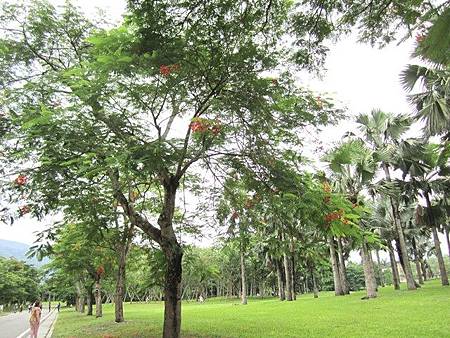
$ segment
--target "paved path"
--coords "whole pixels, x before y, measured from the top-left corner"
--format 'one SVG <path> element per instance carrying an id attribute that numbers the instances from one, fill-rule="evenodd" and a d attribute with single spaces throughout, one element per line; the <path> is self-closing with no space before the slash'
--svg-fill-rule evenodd
<path id="1" fill-rule="evenodd" d="M 29 337 L 29 314 L 27 310 L 20 312 L 14 313 L 4 316 L 0 316 L 0 338 L 22 338 Z M 48 309 L 44 308 L 42 312 L 41 323 L 38 334 L 39 338 L 50 337 L 49 333 L 52 323 L 56 320 L 57 316 L 57 310 L 52 310 L 49 314 Z"/>

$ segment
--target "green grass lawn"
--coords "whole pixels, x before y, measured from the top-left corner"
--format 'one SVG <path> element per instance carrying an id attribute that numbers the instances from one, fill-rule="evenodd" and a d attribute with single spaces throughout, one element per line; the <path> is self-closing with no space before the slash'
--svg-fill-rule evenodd
<path id="1" fill-rule="evenodd" d="M 281 302 L 275 299 L 250 299 L 248 305 L 242 307 L 237 299 L 229 300 L 209 300 L 202 304 L 194 302 L 183 303 L 182 316 L 182 337 L 189 337 L 365 337 L 450 337 L 450 287 L 440 287 L 439 281 L 435 280 L 428 283 L 417 291 L 395 291 L 390 287 L 381 288 L 378 299 L 366 301 L 360 299 L 365 292 L 355 292 L 348 296 L 336 297 L 330 292 L 323 292 L 317 300 L 310 295 L 299 295 L 295 302 Z M 104 306 L 104 317 L 98 319 L 79 314 L 68 308 L 61 312 L 55 328 L 53 337 L 121 337 L 160 337 L 162 330 L 163 304 L 159 302 L 147 304 L 125 304 L 125 314 L 126 322 L 118 324 L 113 322 L 113 307 L 109 304 Z"/>

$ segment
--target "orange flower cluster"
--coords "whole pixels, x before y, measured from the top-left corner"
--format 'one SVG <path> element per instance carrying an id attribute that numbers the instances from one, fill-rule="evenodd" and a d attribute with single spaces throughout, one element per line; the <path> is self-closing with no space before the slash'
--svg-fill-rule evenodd
<path id="1" fill-rule="evenodd" d="M 160 69 L 160 74 L 164 76 L 169 76 L 171 73 L 180 69 L 180 65 L 176 64 L 172 64 L 174 65 L 161 65 L 159 71 Z"/>
<path id="2" fill-rule="evenodd" d="M 99 265 L 96 272 L 97 272 L 97 275 L 100 276 L 104 274 L 105 270 L 103 266 L 104 265 Z"/>
<path id="3" fill-rule="evenodd" d="M 196 118 L 195 117 L 190 124 L 190 129 L 191 129 L 193 133 L 200 133 L 209 131 L 210 132 L 214 135 L 218 135 L 220 132 L 222 128 L 219 122 L 213 122 L 206 119 Z"/>
<path id="4" fill-rule="evenodd" d="M 24 175 L 20 174 L 15 180 L 15 183 L 20 186 L 22 186 L 26 184 L 27 182 L 27 177 Z"/>
<path id="5" fill-rule="evenodd" d="M 325 182 L 321 185 L 323 185 L 323 188 L 324 192 L 329 193 L 331 193 L 331 187 L 328 182 Z"/>
<path id="6" fill-rule="evenodd" d="M 344 212 L 341 208 L 339 211 L 332 212 L 326 215 L 325 216 L 325 221 L 327 222 L 331 222 L 342 218 Z"/>

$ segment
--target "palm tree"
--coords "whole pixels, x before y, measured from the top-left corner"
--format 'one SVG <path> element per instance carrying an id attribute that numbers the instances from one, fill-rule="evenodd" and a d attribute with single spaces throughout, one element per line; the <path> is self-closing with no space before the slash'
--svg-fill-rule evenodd
<path id="1" fill-rule="evenodd" d="M 415 118 L 425 122 L 425 126 L 424 130 L 427 137 L 433 135 L 444 135 L 448 140 L 450 129 L 450 60 L 448 50 L 449 46 L 450 16 L 450 8 L 447 8 L 444 12 L 432 18 L 432 25 L 427 32 L 417 37 L 418 43 L 415 51 L 413 55 L 421 59 L 427 65 L 408 65 L 406 69 L 400 75 L 401 81 L 406 91 L 409 92 L 413 91 L 418 84 L 422 88 L 420 92 L 409 95 L 410 102 L 414 105 L 416 112 Z"/>
<path id="2" fill-rule="evenodd" d="M 411 124 L 411 118 L 405 115 L 395 115 L 383 112 L 380 110 L 372 110 L 371 115 L 363 114 L 359 115 L 356 122 L 360 125 L 360 129 L 364 134 L 365 141 L 370 145 L 379 164 L 384 171 L 386 182 L 392 182 L 390 169 L 395 152 L 397 142 L 401 137 L 409 128 Z M 393 216 L 395 229 L 397 233 L 399 246 L 399 253 L 407 281 L 407 286 L 409 290 L 416 290 L 416 285 L 413 276 L 408 257 L 407 248 L 400 217 L 398 200 L 392 196 L 389 197 Z"/>
<path id="3" fill-rule="evenodd" d="M 392 224 L 394 223 L 391 206 L 387 200 L 380 198 L 376 200 L 370 220 L 371 227 L 379 230 L 380 236 L 384 243 L 386 247 L 389 254 L 392 273 L 393 279 L 393 285 L 395 290 L 400 290 L 400 278 L 398 270 L 397 263 L 395 256 L 393 247 L 392 242 L 396 237 L 396 230 L 392 228 Z"/>
<path id="4" fill-rule="evenodd" d="M 360 193 L 373 179 L 376 169 L 376 164 L 373 158 L 373 152 L 369 150 L 361 140 L 351 140 L 340 145 L 325 156 L 324 160 L 329 163 L 329 167 L 333 172 L 334 179 L 337 190 L 345 194 L 352 203 L 356 204 L 361 201 Z M 376 287 L 377 287 L 373 263 L 367 241 L 363 231 L 363 237 L 361 243 L 361 255 L 363 264 L 366 283 L 367 298 L 373 298 L 377 296 Z M 335 258 L 335 254 L 333 238 L 329 238 L 330 249 L 333 265 L 338 265 L 338 261 Z M 335 284 L 337 272 L 334 271 L 335 279 Z"/>
<path id="5" fill-rule="evenodd" d="M 434 144 L 417 144 L 412 146 L 402 146 L 403 160 L 400 166 L 403 172 L 403 178 L 409 176 L 411 189 L 419 193 L 424 199 L 426 203 L 426 210 L 420 214 L 426 217 L 426 222 L 432 231 L 436 255 L 438 260 L 442 285 L 449 285 L 449 282 L 439 241 L 437 229 L 439 225 L 436 221 L 437 217 L 435 209 L 432 202 L 432 198 L 434 194 L 444 190 L 448 184 L 448 179 L 439 176 L 440 172 L 448 172 L 447 163 L 449 155 L 448 156 L 446 147 L 442 152 L 442 146 Z"/>
<path id="6" fill-rule="evenodd" d="M 405 89 L 409 92 L 413 91 L 417 84 L 421 84 L 422 92 L 409 95 L 409 100 L 414 106 L 416 111 L 415 118 L 418 120 L 423 120 L 425 123 L 424 131 L 426 136 L 439 135 L 445 134 L 445 138 L 449 139 L 450 123 L 450 73 L 449 69 L 436 67 L 437 66 L 408 65 L 406 69 L 401 74 L 401 81 Z"/>

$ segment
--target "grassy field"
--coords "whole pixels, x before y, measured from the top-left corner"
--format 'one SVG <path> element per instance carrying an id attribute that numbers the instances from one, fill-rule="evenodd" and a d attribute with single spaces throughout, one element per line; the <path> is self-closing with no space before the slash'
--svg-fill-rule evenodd
<path id="1" fill-rule="evenodd" d="M 319 299 L 315 299 L 310 295 L 300 295 L 295 302 L 281 302 L 275 299 L 250 299 L 247 306 L 240 305 L 238 300 L 209 300 L 202 304 L 194 302 L 183 304 L 182 337 L 189 337 L 365 337 L 450 337 L 450 287 L 440 287 L 439 281 L 435 280 L 428 283 L 418 291 L 394 291 L 390 286 L 380 290 L 379 298 L 368 301 L 360 300 L 364 292 L 356 292 L 344 297 L 336 297 L 330 292 L 322 292 Z M 62 310 L 56 325 L 53 337 L 108 337 L 133 338 L 144 337 L 160 337 L 162 330 L 163 308 L 162 303 L 138 304 L 125 304 L 125 323 L 117 324 L 113 322 L 113 306 L 104 305 L 104 317 L 99 319 L 79 314 L 69 309 Z"/>

